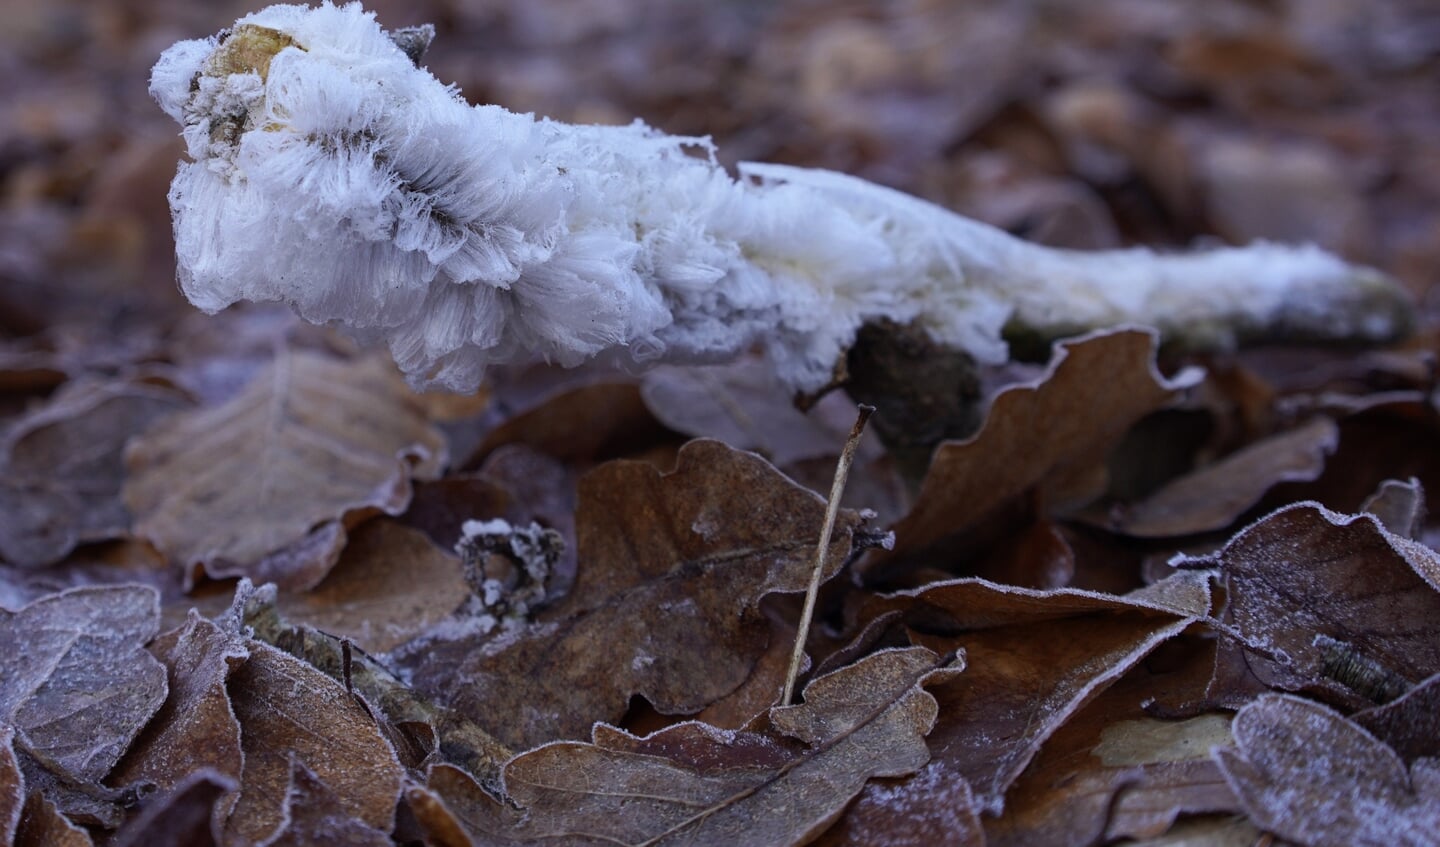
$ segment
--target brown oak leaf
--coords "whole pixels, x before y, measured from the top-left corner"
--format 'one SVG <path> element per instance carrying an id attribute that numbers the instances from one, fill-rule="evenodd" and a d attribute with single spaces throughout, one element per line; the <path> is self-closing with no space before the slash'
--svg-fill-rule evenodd
<path id="1" fill-rule="evenodd" d="M 1192 661 L 1195 669 L 1156 674 L 1140 665 L 1080 710 L 1055 732 L 1007 794 L 1003 815 L 985 820 L 989 847 L 1023 847 L 1034 844 L 1077 847 L 1123 838 L 1150 839 L 1166 833 L 1181 815 L 1238 812 L 1239 805 L 1210 755 L 1212 747 L 1231 745 L 1228 715 L 1213 712 L 1179 720 L 1163 720 L 1148 716 L 1144 705 L 1160 692 L 1170 691 L 1178 686 L 1202 691 L 1208 676 L 1203 654 Z"/>
<path id="2" fill-rule="evenodd" d="M 893 527 L 897 540 L 892 553 L 871 555 L 891 569 L 903 562 L 925 562 L 939 557 L 944 565 L 944 545 L 954 537 L 1031 488 L 1052 481 L 1074 482 L 1090 473 L 1135 421 L 1175 400 L 1177 391 L 1198 382 L 1198 372 L 1188 371 L 1167 380 L 1155 370 L 1156 335 L 1144 330 L 1117 330 L 1061 343 L 1045 375 L 1034 383 L 1008 388 L 995 397 L 982 430 L 971 439 L 939 445 L 911 511 Z M 1089 483 L 1077 494 L 1082 499 L 1097 493 Z"/>
<path id="3" fill-rule="evenodd" d="M 923 589 L 880 598 L 866 608 L 869 615 L 898 610 L 914 641 L 933 650 L 964 651 L 967 672 L 931 689 L 941 705 L 941 719 L 928 741 L 938 760 L 946 762 L 970 783 L 980 808 L 992 814 L 1003 809 L 1005 792 L 1035 756 L 1042 743 L 1081 708 L 1162 643 L 1181 633 L 1209 610 L 1209 594 L 1202 579 L 1185 574 L 1182 588 L 1117 596 L 1067 589 L 1035 591 L 968 579 L 935 584 Z"/>
<path id="4" fill-rule="evenodd" d="M 639 693 L 664 714 L 693 714 L 743 684 L 766 649 L 769 625 L 756 607 L 767 593 L 802 591 L 808 583 L 825 504 L 818 496 L 791 483 L 760 457 L 701 439 L 685 446 L 672 473 L 662 475 L 647 463 L 620 461 L 600 466 L 581 479 L 577 522 L 579 571 L 572 591 L 537 624 L 498 636 L 421 639 L 396 656 L 421 692 L 491 728 L 503 742 L 518 750 L 556 739 L 585 737 L 595 721 L 618 722 L 632 696 Z M 831 574 L 848 557 L 859 514 L 842 511 L 826 560 Z"/>
<path id="5" fill-rule="evenodd" d="M 468 829 L 477 841 L 508 843 L 543 839 L 546 843 L 687 844 L 804 844 L 826 829 L 869 779 L 913 773 L 930 759 L 923 738 L 936 721 L 936 703 L 927 690 L 961 671 L 922 647 L 881 651 L 809 683 L 801 705 L 772 708 L 766 731 L 726 732 L 692 721 L 640 738 L 602 724 L 596 726 L 593 743 L 557 742 L 520 755 L 505 767 L 504 786 L 519 810 L 501 806 L 454 772 L 433 773 L 428 794 L 412 792 L 412 798 L 430 807 L 422 819 L 433 833 Z"/>
<path id="6" fill-rule="evenodd" d="M 1293 430 L 1258 441 L 1212 464 L 1173 481 L 1140 502 L 1126 508 L 1116 516 L 1110 528 L 1135 537 L 1148 538 L 1188 535 L 1224 528 L 1257 504 L 1269 489 L 1281 482 L 1307 482 L 1318 478 L 1325 468 L 1327 456 L 1335 451 L 1339 437 L 1339 427 L 1328 418 L 1317 418 Z"/>
<path id="7" fill-rule="evenodd" d="M 1279 510 L 1243 531 L 1214 556 L 1191 564 L 1218 564 L 1228 598 L 1221 620 L 1232 625 L 1243 639 L 1248 668 L 1264 683 L 1287 689 L 1324 691 L 1356 708 L 1388 700 L 1440 670 L 1440 644 L 1435 623 L 1440 620 L 1440 555 L 1416 542 L 1389 532 L 1371 515 L 1341 516 L 1313 503 L 1299 503 Z"/>

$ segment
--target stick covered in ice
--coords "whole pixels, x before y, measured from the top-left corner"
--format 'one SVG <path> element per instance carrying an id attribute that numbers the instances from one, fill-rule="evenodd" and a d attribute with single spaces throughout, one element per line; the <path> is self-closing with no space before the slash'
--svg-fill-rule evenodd
<path id="1" fill-rule="evenodd" d="M 1164 257 L 1143 249 L 1088 253 L 1045 249 L 904 194 L 833 172 L 760 164 L 741 164 L 737 180 L 716 163 L 708 139 L 670 137 L 637 122 L 627 127 L 574 126 L 467 102 L 411 59 L 401 44 L 357 4 L 310 7 L 280 5 L 249 15 L 218 36 L 178 43 L 164 53 L 152 73 L 151 94 L 182 127 L 191 161 L 182 163 L 170 191 L 181 286 L 192 303 L 211 312 L 241 300 L 286 302 L 310 321 L 340 325 L 363 339 L 385 342 L 413 382 L 473 391 L 486 364 L 542 358 L 568 365 L 598 357 L 631 363 L 721 360 L 756 344 L 764 348 L 782 381 L 808 391 L 826 385 L 862 323 L 884 319 L 918 325 L 937 341 L 988 363 L 1004 360 L 1006 325 L 1048 335 L 1134 321 L 1195 341 L 1226 346 L 1242 335 L 1281 329 L 1310 336 L 1378 341 L 1395 336 L 1405 325 L 1405 300 L 1391 282 L 1315 248 L 1263 244 Z"/>

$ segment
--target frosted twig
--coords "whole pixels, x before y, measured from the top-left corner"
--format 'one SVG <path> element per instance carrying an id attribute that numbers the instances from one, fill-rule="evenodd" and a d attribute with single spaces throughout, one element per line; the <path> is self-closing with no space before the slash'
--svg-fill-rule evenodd
<path id="1" fill-rule="evenodd" d="M 386 343 L 412 382 L 472 391 L 488 363 L 543 358 L 569 365 L 597 357 L 624 363 L 719 361 L 759 344 L 787 385 L 810 392 L 830 383 L 860 327 L 880 322 L 917 327 L 936 342 L 988 363 L 1007 358 L 1006 330 L 1050 337 L 1122 323 L 1145 323 L 1190 346 L 1227 346 L 1248 335 L 1283 334 L 1373 342 L 1391 339 L 1408 328 L 1408 301 L 1394 281 L 1310 246 L 1255 245 L 1168 256 L 1138 249 L 1086 253 L 1042 248 L 905 194 L 838 173 L 755 163 L 740 164 L 738 180 L 717 164 L 709 139 L 668 136 L 638 122 L 626 127 L 571 126 L 489 105 L 471 106 L 415 62 L 429 31 L 406 31 L 397 43 L 359 5 L 275 6 L 247 16 L 221 36 L 178 43 L 165 52 L 152 73 L 151 93 L 182 128 L 192 162 L 182 163 L 170 192 L 181 286 L 193 303 L 212 312 L 240 300 L 286 301 L 309 321 L 341 325 L 361 338 Z"/>

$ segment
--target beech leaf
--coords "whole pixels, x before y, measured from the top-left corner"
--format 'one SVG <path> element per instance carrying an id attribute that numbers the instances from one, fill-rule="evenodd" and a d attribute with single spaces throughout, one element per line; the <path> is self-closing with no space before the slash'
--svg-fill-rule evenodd
<path id="1" fill-rule="evenodd" d="M 807 414 L 796 409 L 792 392 L 778 380 L 770 363 L 752 355 L 727 364 L 703 366 L 662 366 L 648 371 L 641 377 L 640 390 L 647 407 L 666 426 L 692 437 L 713 438 L 737 448 L 758 451 L 779 467 L 808 459 L 837 457 L 856 417 L 855 404 L 839 393 L 827 393 Z M 872 459 L 881 451 L 877 441 L 862 442 L 859 456 Z"/>
<path id="2" fill-rule="evenodd" d="M 131 443 L 127 456 L 130 474 L 124 489 L 125 501 L 137 517 L 136 530 L 188 571 L 200 564 L 213 576 L 244 576 L 294 589 L 308 589 L 319 583 L 335 563 L 345 540 L 344 517 L 365 508 L 399 515 L 410 501 L 410 477 L 435 475 L 444 461 L 444 437 L 431 427 L 392 366 L 376 357 L 344 361 L 306 352 L 281 352 L 238 396 L 220 406 L 177 415 Z"/>
<path id="3" fill-rule="evenodd" d="M 300 761 L 333 789 L 345 814 L 386 833 L 391 829 L 404 770 L 369 711 L 349 695 L 342 685 L 308 664 L 263 643 L 249 641 L 250 659 L 229 679 L 229 691 L 240 726 L 244 758 L 239 800 L 230 816 L 226 836 L 227 844 L 252 843 L 274 835 L 287 823 L 293 761 Z"/>
<path id="4" fill-rule="evenodd" d="M 8 725 L 0 725 L 0 844 L 12 844 L 15 836 L 25 800 L 24 777 L 13 748 L 15 729 Z"/>
<path id="5" fill-rule="evenodd" d="M 337 794 L 298 758 L 292 764 L 289 787 L 286 794 L 286 818 L 281 830 L 262 843 L 267 847 L 305 847 L 322 844 L 350 847 L 389 847 L 394 843 L 387 833 L 359 819 Z"/>
<path id="6" fill-rule="evenodd" d="M 521 750 L 550 740 L 585 737 L 594 721 L 618 722 L 633 695 L 641 694 L 663 714 L 693 714 L 742 685 L 767 647 L 769 625 L 756 606 L 770 592 L 802 592 L 808 583 L 825 505 L 816 494 L 792 484 L 759 456 L 700 439 L 682 448 L 674 472 L 662 475 L 646 462 L 616 461 L 597 468 L 581 479 L 577 521 L 579 571 L 571 592 L 536 625 L 495 638 L 421 639 L 396 656 L 419 690 L 488 727 L 509 746 Z M 830 574 L 844 562 L 860 517 L 848 510 L 840 514 L 827 559 Z"/>
<path id="7" fill-rule="evenodd" d="M 121 454 L 127 441 L 161 419 L 189 405 L 179 393 L 147 384 L 119 382 L 115 383 L 85 383 L 63 391 L 15 423 L 0 442 L 0 558 L 25 566 L 45 565 L 60 560 L 79 543 L 119 537 L 129 533 L 131 519 L 119 497 L 125 472 Z"/>
<path id="8" fill-rule="evenodd" d="M 234 785 L 241 778 L 242 756 L 240 729 L 226 686 L 228 679 L 250 654 L 242 639 L 221 629 L 192 610 L 183 626 L 159 636 L 148 649 L 165 664 L 170 690 L 165 702 L 109 778 L 112 784 L 124 785 L 147 780 L 166 790 L 179 786 L 198 771 L 205 770 Z M 233 796 L 225 804 L 226 811 L 234 802 Z"/>
<path id="9" fill-rule="evenodd" d="M 424 533 L 385 518 L 368 521 L 353 533 L 335 569 L 313 590 L 303 594 L 282 593 L 277 600 L 277 608 L 290 623 L 309 625 L 335 636 L 349 638 L 367 652 L 382 653 L 409 641 L 450 615 L 471 593 L 462 576 L 458 557 L 436 546 Z"/>
<path id="10" fill-rule="evenodd" d="M 1360 845 L 1433 845 L 1440 830 L 1440 796 L 1418 796 L 1404 764 L 1395 752 L 1349 720 L 1322 705 L 1291 695 L 1265 695 L 1239 710 L 1232 725 L 1237 749 L 1216 751 L 1217 761 L 1248 814 L 1266 829 L 1286 839 L 1318 847 Z"/>
<path id="11" fill-rule="evenodd" d="M 0 643 L 7 647 L 0 659 L 0 724 L 14 725 L 25 748 L 48 768 L 60 770 L 67 779 L 92 784 L 104 778 L 166 698 L 166 669 L 142 647 L 157 634 L 159 623 L 158 595 L 151 589 L 137 586 L 74 588 L 36 601 L 15 612 L 0 609 Z"/>
<path id="12" fill-rule="evenodd" d="M 213 847 L 220 844 L 221 834 L 217 824 L 224 816 L 217 807 L 227 797 L 232 797 L 237 784 L 231 778 L 208 769 L 200 769 L 188 775 L 171 790 L 148 800 L 139 814 L 116 834 L 110 847 Z"/>

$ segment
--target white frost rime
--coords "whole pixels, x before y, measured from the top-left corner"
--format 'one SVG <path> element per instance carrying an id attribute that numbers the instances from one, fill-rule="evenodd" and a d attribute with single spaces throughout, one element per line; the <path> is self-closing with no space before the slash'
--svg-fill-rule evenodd
<path id="1" fill-rule="evenodd" d="M 182 290 L 200 308 L 213 312 L 239 300 L 286 301 L 308 320 L 342 326 L 363 339 L 386 342 L 411 381 L 473 391 L 487 363 L 542 358 L 568 365 L 599 356 L 625 363 L 720 360 L 759 343 L 787 384 L 807 391 L 825 385 L 862 323 L 883 318 L 920 325 L 937 340 L 990 363 L 1005 359 L 1007 322 L 1047 332 L 1137 321 L 1168 329 L 1203 324 L 1215 343 L 1229 343 L 1236 332 L 1283 323 L 1318 334 L 1384 338 L 1397 330 L 1395 310 L 1354 309 L 1357 270 L 1316 248 L 1265 245 L 1168 258 L 1140 250 L 1085 254 L 1044 249 L 906 195 L 836 173 L 759 164 L 741 166 L 738 180 L 715 163 L 709 139 L 670 137 L 637 122 L 629 127 L 570 126 L 488 105 L 473 106 L 412 61 L 359 5 L 274 6 L 243 18 L 225 35 L 175 44 L 152 71 L 151 94 L 182 127 L 189 154 L 170 190 Z"/>

